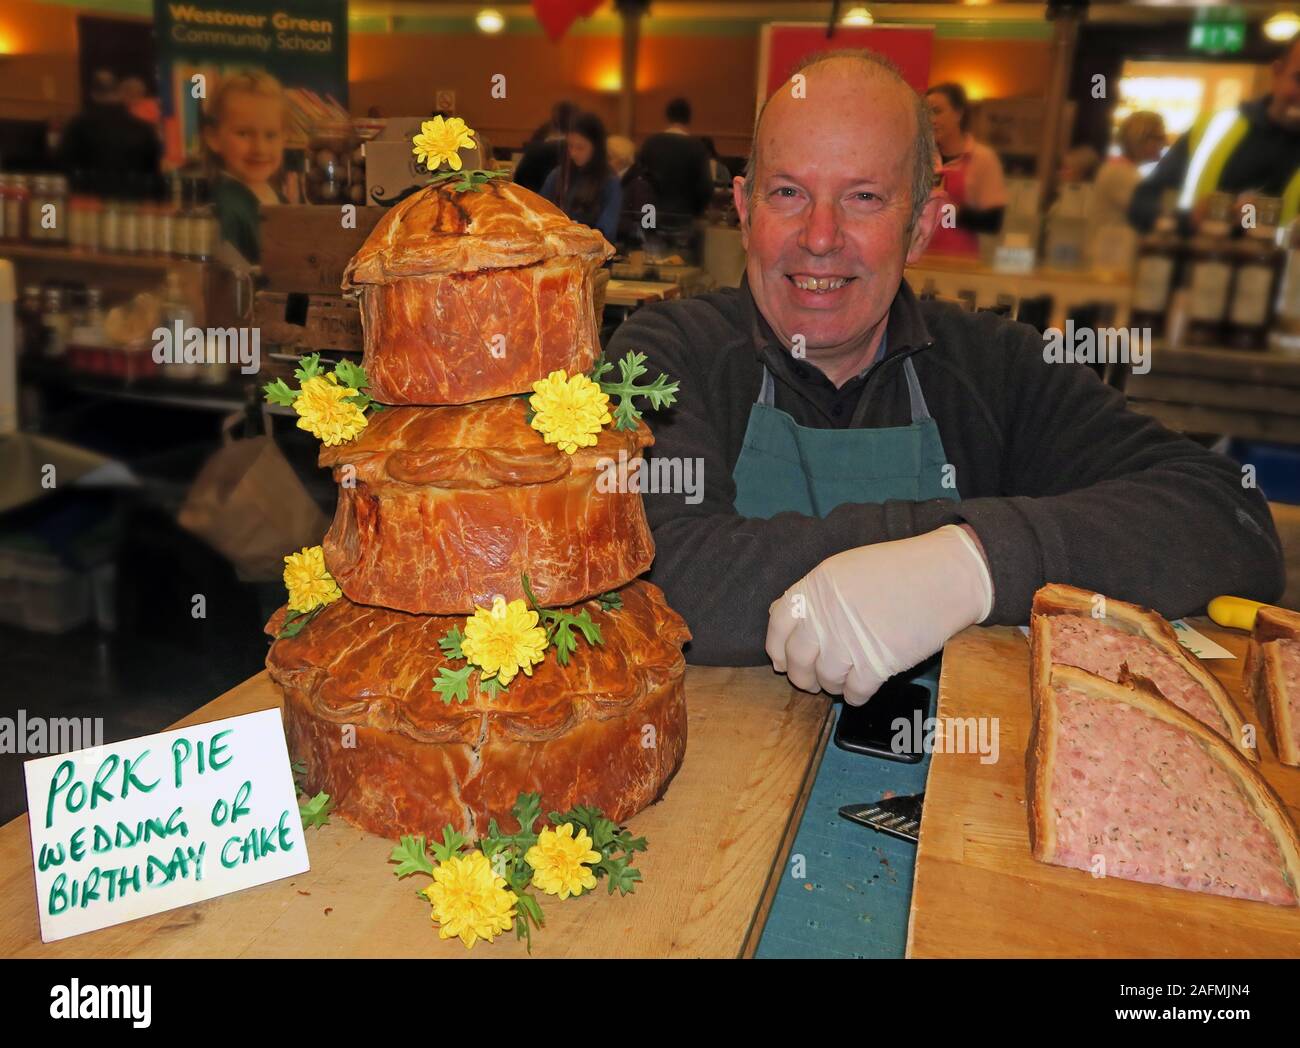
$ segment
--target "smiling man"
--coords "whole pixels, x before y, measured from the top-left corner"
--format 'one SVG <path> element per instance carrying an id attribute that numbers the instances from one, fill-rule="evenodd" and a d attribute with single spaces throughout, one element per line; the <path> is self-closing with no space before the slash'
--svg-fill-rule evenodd
<path id="1" fill-rule="evenodd" d="M 1283 572 L 1277 537 L 1263 496 L 1244 486 L 1238 466 L 1126 409 L 1123 398 L 1082 365 L 1046 363 L 1041 336 L 1024 324 L 917 300 L 903 278 L 904 265 L 921 257 L 939 218 L 939 202 L 932 197 L 932 131 L 921 101 L 886 61 L 868 52 L 838 52 L 807 63 L 765 106 L 758 120 L 748 172 L 733 187 L 749 258 L 742 287 L 642 309 L 615 333 L 610 353 L 645 352 L 653 366 L 681 381 L 678 405 L 655 418 L 655 457 L 703 464 L 703 499 L 665 492 L 645 496 L 658 552 L 650 575 L 694 631 L 687 658 L 696 663 L 746 665 L 768 660 L 799 687 L 865 702 L 884 679 L 926 658 L 966 625 L 1026 622 L 1033 592 L 1048 580 L 1072 583 L 1179 615 L 1194 612 L 1220 592 L 1272 600 L 1282 590 Z"/>

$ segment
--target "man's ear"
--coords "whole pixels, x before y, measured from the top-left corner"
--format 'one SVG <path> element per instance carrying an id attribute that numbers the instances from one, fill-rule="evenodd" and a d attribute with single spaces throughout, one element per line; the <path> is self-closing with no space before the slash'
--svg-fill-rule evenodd
<path id="1" fill-rule="evenodd" d="M 749 210 L 749 204 L 744 189 L 744 181 L 743 177 L 735 176 L 733 180 L 732 188 L 733 192 L 733 199 L 739 218 L 743 246 L 748 250 Z"/>
<path id="2" fill-rule="evenodd" d="M 932 192 L 912 230 L 906 262 L 909 266 L 916 264 L 925 252 L 938 225 L 942 211 L 943 200 L 937 191 Z"/>

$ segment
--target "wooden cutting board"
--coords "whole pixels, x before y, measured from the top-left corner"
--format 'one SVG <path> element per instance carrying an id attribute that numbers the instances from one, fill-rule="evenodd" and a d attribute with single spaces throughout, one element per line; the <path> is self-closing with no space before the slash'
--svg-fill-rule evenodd
<path id="1" fill-rule="evenodd" d="M 997 763 L 981 764 L 978 755 L 934 753 L 928 779 L 909 924 L 908 957 L 1300 957 L 1300 910 L 1124 881 L 1038 863 L 1030 855 L 1026 817 L 1024 755 L 1030 728 L 1028 639 L 1013 628 L 971 629 L 952 639 L 945 650 L 938 702 L 939 717 L 989 716 L 999 718 L 1000 753 Z M 1241 694 L 1241 674 L 1248 637 L 1197 618 L 1191 625 L 1237 655 L 1235 660 L 1205 660 L 1252 723 L 1255 711 Z M 1285 801 L 1293 819 L 1300 819 L 1300 769 L 1281 766 L 1266 742 L 1261 743 L 1261 771 Z"/>
<path id="2" fill-rule="evenodd" d="M 604 883 L 576 900 L 541 899 L 548 925 L 533 935 L 534 957 L 733 957 L 752 952 L 775 889 L 793 827 L 797 826 L 831 723 L 829 701 L 796 691 L 771 669 L 691 667 L 687 670 L 688 741 L 685 760 L 662 800 L 627 821 L 651 846 L 635 860 L 645 879 L 629 897 L 608 896 Z M 427 904 L 414 895 L 430 882 L 420 874 L 397 881 L 387 860 L 395 842 L 357 830 L 335 816 L 325 828 L 306 830 L 311 869 L 304 874 L 49 944 L 39 941 L 28 820 L 25 814 L 0 828 L 0 957 L 524 957 L 526 947 L 511 934 L 467 951 L 458 940 L 439 940 Z M 199 723 L 281 705 L 280 691 L 263 672 L 187 717 L 180 724 Z"/>

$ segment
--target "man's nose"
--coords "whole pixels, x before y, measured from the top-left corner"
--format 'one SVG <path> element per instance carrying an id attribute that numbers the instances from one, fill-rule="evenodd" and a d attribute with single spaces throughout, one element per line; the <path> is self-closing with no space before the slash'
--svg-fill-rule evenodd
<path id="1" fill-rule="evenodd" d="M 815 200 L 809 210 L 800 237 L 799 246 L 811 253 L 818 255 L 831 253 L 840 247 L 842 232 L 836 205 L 832 201 Z"/>

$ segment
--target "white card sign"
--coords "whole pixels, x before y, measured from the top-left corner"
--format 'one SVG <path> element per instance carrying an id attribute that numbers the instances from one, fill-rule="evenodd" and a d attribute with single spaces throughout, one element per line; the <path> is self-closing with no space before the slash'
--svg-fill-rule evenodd
<path id="1" fill-rule="evenodd" d="M 41 939 L 49 942 L 201 901 L 306 871 L 309 862 L 279 709 L 270 709 L 121 742 L 29 761 L 24 764 Z"/>

